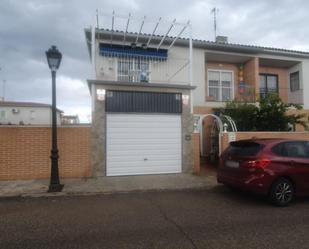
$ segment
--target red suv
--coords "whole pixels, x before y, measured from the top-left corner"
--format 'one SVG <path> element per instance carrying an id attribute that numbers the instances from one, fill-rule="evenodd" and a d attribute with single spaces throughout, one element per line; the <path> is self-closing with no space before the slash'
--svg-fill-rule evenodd
<path id="1" fill-rule="evenodd" d="M 282 139 L 254 139 L 250 140 L 243 140 L 229 143 L 230 145 L 221 156 L 220 160 L 220 164 L 217 176 L 218 183 L 222 183 L 228 186 L 268 196 L 271 202 L 280 206 L 287 206 L 292 200 L 295 195 L 300 196 L 309 194 L 309 141 L 298 141 Z"/>

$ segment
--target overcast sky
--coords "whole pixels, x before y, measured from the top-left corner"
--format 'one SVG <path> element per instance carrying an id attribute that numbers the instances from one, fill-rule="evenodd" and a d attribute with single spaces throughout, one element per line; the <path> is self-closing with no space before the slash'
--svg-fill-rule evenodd
<path id="1" fill-rule="evenodd" d="M 218 34 L 229 36 L 229 42 L 286 48 L 300 50 L 309 51 L 309 2 L 294 0 L 265 0 L 261 1 L 235 0 L 190 0 L 113 0 L 90 0 L 84 1 L 70 0 L 0 0 L 0 96 L 3 95 L 2 82 L 6 80 L 5 94 L 6 100 L 51 103 L 51 85 L 50 72 L 46 63 L 45 51 L 53 44 L 57 46 L 63 55 L 62 63 L 57 75 L 57 105 L 67 114 L 78 114 L 83 122 L 87 122 L 90 118 L 90 96 L 85 80 L 93 78 L 89 57 L 84 35 L 84 29 L 92 24 L 96 8 L 101 13 L 111 13 L 114 9 L 117 14 L 127 15 L 131 14 L 138 17 L 146 16 L 153 18 L 161 17 L 167 21 L 171 21 L 175 18 L 183 22 L 191 20 L 194 38 L 212 40 L 214 36 L 211 9 L 216 6 L 219 10 L 218 17 Z M 107 28 L 111 28 L 111 20 L 101 17 L 100 26 Z M 115 20 L 119 28 L 124 27 L 120 20 Z M 133 24 L 131 31 L 136 31 Z"/>

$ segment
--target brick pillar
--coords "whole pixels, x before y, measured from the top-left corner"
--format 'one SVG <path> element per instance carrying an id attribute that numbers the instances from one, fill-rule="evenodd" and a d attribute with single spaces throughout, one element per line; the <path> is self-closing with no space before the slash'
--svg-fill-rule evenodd
<path id="1" fill-rule="evenodd" d="M 198 133 L 193 133 L 193 144 L 194 148 L 193 152 L 194 158 L 194 171 L 193 169 L 194 174 L 199 175 L 200 173 L 200 134 Z"/>
<path id="2" fill-rule="evenodd" d="M 256 101 L 256 98 L 259 97 L 259 85 L 260 87 L 259 80 L 259 59 L 256 57 L 254 57 L 244 64 L 244 79 L 245 83 L 249 85 L 251 87 L 250 90 L 251 91 L 252 89 L 252 93 L 253 95 L 251 100 L 249 97 L 249 101 Z"/>
<path id="3" fill-rule="evenodd" d="M 227 132 L 223 132 L 221 136 L 219 136 L 220 141 L 221 139 L 220 144 L 221 142 L 220 155 L 221 155 L 225 149 L 229 146 L 229 133 Z"/>

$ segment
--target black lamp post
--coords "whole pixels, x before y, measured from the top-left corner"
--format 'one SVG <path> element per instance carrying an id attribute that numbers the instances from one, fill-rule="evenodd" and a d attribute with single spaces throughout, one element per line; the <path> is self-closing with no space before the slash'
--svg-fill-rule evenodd
<path id="1" fill-rule="evenodd" d="M 51 172 L 50 183 L 48 192 L 61 192 L 64 185 L 60 184 L 59 175 L 58 165 L 58 161 L 59 155 L 58 157 L 57 138 L 57 126 L 56 103 L 56 72 L 60 65 L 62 57 L 62 55 L 55 46 L 53 46 L 47 51 L 46 52 L 47 60 L 49 67 L 51 71 L 52 79 L 52 142 L 51 157 L 50 155 L 51 161 Z"/>

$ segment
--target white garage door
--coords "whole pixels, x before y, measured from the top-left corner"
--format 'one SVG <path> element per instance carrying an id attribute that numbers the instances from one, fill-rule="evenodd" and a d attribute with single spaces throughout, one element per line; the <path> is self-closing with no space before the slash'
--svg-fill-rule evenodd
<path id="1" fill-rule="evenodd" d="M 181 172 L 181 115 L 151 115 L 129 114 L 107 114 L 107 176 L 128 175 L 153 174 L 170 173 L 177 173 Z"/>

